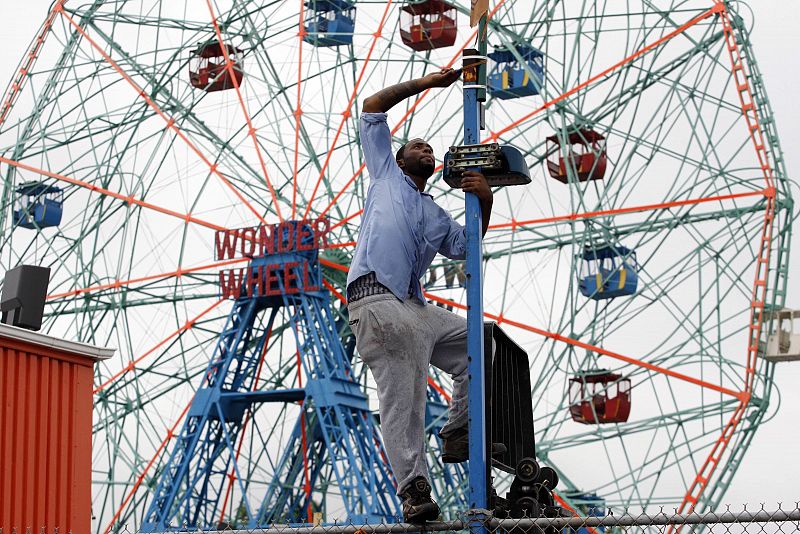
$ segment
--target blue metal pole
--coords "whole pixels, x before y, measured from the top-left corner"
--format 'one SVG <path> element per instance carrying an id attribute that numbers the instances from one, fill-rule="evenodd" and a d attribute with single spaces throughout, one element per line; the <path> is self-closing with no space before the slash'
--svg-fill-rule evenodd
<path id="1" fill-rule="evenodd" d="M 469 503 L 472 510 L 484 510 L 488 508 L 487 460 L 485 405 L 483 303 L 482 264 L 482 218 L 480 202 L 475 194 L 466 193 L 466 229 L 467 243 L 466 266 L 467 288 L 467 317 L 468 339 L 467 343 L 469 383 L 468 393 L 469 439 Z M 478 76 L 470 81 L 465 77 L 463 93 L 464 115 L 464 145 L 477 144 L 480 140 L 480 102 L 485 96 L 485 66 L 478 67 Z M 485 55 L 485 17 L 479 25 L 479 55 Z M 476 526 L 470 529 L 475 534 L 486 531 L 484 526 Z"/>

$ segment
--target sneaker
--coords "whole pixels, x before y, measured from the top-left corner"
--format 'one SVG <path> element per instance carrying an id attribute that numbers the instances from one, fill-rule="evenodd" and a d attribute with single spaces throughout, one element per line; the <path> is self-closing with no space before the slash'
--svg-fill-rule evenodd
<path id="1" fill-rule="evenodd" d="M 405 491 L 401 493 L 404 522 L 409 523 L 421 523 L 427 521 L 435 521 L 439 516 L 440 510 L 436 502 L 431 499 L 431 487 L 424 477 L 420 476 L 413 480 L 407 487 Z"/>
<path id="2" fill-rule="evenodd" d="M 442 459 L 443 463 L 461 463 L 467 461 L 469 457 L 469 446 L 468 431 L 465 427 L 454 431 L 447 437 L 443 438 L 442 449 Z M 491 455 L 494 457 L 501 455 L 508 450 L 502 443 L 492 443 Z"/>

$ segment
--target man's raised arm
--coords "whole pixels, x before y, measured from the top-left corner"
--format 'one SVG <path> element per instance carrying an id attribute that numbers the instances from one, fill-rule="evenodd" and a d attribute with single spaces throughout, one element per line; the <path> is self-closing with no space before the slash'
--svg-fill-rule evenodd
<path id="1" fill-rule="evenodd" d="M 432 73 L 420 78 L 390 86 L 366 98 L 363 104 L 362 111 L 369 113 L 377 113 L 386 112 L 401 101 L 418 94 L 430 88 L 439 87 L 443 88 L 452 85 L 460 76 L 460 72 L 450 68 L 446 68 L 438 72 Z"/>

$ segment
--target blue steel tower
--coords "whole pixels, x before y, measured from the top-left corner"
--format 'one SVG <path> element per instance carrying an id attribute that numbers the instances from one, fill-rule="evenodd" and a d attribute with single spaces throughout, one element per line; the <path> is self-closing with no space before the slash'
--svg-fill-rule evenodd
<path id="1" fill-rule="evenodd" d="M 255 499 L 242 498 L 249 528 L 277 522 L 305 522 L 323 467 L 328 468 L 350 522 L 394 522 L 399 508 L 390 469 L 384 458 L 382 442 L 363 389 L 352 377 L 352 368 L 337 331 L 328 293 L 323 287 L 314 230 L 306 221 L 289 221 L 273 227 L 270 248 L 273 253 L 254 257 L 247 268 L 230 274 L 236 281 L 236 299 L 190 408 L 186 420 L 160 478 L 141 530 L 148 532 L 179 528 L 217 529 L 224 489 L 232 469 L 238 481 L 243 477 L 236 464 L 236 444 L 247 412 L 264 403 L 302 403 L 301 413 L 274 469 L 274 475 L 263 496 Z M 269 334 L 282 307 L 287 313 L 306 380 L 302 387 L 253 390 L 257 368 Z M 257 232 L 235 234 L 244 239 L 256 239 Z M 307 448 L 300 445 L 307 439 Z"/>
<path id="2" fill-rule="evenodd" d="M 289 221 L 273 226 L 229 232 L 222 238 L 255 242 L 249 248 L 260 249 L 246 268 L 220 275 L 227 283 L 223 289 L 236 298 L 190 407 L 183 427 L 162 473 L 140 530 L 149 532 L 188 528 L 211 530 L 219 528 L 226 487 L 232 479 L 243 485 L 241 510 L 249 528 L 289 522 L 300 523 L 312 521 L 310 509 L 325 497 L 325 485 L 334 484 L 347 516 L 338 518 L 354 523 L 396 522 L 401 515 L 394 483 L 384 452 L 381 437 L 361 384 L 354 380 L 351 351 L 343 347 L 328 291 L 324 289 L 318 255 L 319 221 Z M 302 403 L 302 408 L 289 439 L 280 444 L 281 451 L 265 490 L 248 499 L 247 475 L 237 464 L 237 442 L 249 413 L 265 403 Z M 285 332 L 292 331 L 306 381 L 298 388 L 255 389 L 257 370 L 280 310 L 289 318 Z M 464 483 L 467 474 L 461 465 L 441 465 L 437 454 L 431 458 L 434 491 L 460 510 L 465 507 Z M 426 421 L 432 453 L 440 448 L 438 433 L 447 417 L 447 398 L 444 392 L 430 386 Z M 260 436 L 267 447 L 272 436 Z"/>

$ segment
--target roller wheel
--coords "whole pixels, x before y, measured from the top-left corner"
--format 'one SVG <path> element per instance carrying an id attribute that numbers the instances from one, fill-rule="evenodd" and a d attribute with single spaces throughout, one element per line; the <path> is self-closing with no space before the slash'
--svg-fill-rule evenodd
<path id="1" fill-rule="evenodd" d="M 525 517 L 536 518 L 540 516 L 540 508 L 539 504 L 534 497 L 530 496 L 524 496 L 519 498 L 516 504 L 519 508 L 522 513 L 522 516 Z"/>
<path id="2" fill-rule="evenodd" d="M 541 484 L 551 490 L 555 489 L 559 481 L 558 475 L 553 468 L 549 467 L 544 467 L 538 470 L 538 475 L 536 478 L 536 483 Z"/>
<path id="3" fill-rule="evenodd" d="M 524 458 L 517 463 L 516 474 L 520 481 L 528 483 L 534 482 L 541 471 L 538 464 L 533 458 Z"/>

